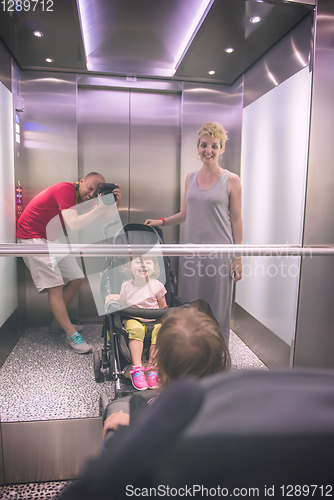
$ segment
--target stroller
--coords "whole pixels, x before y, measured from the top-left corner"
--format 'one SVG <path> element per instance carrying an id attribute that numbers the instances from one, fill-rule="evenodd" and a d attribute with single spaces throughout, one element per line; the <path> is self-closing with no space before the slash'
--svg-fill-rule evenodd
<path id="1" fill-rule="evenodd" d="M 106 378 L 115 382 L 115 399 L 127 395 L 135 390 L 132 386 L 130 379 L 125 376 L 131 364 L 131 358 L 128 346 L 128 335 L 123 325 L 123 320 L 135 317 L 148 320 L 160 320 L 166 313 L 166 309 L 148 309 L 129 307 L 121 310 L 118 302 L 110 301 L 107 307 L 103 325 L 102 335 L 104 342 L 102 351 L 94 351 L 93 356 L 95 381 L 100 382 Z M 113 244 L 127 244 L 129 249 L 129 256 L 131 260 L 131 244 L 144 244 L 153 247 L 163 242 L 163 235 L 161 229 L 137 223 L 128 223 L 113 237 Z M 126 258 L 113 257 L 106 260 L 106 268 L 101 275 L 101 282 L 100 291 L 103 298 L 110 294 L 119 294 L 121 285 L 125 278 L 122 271 Z M 176 293 L 177 283 L 171 265 L 169 257 L 160 256 L 158 260 L 161 273 L 158 279 L 164 284 L 167 291 L 166 300 L 168 307 L 183 305 Z M 148 356 L 148 348 L 155 321 L 145 322 L 147 332 L 144 343 L 143 357 Z M 106 394 L 102 393 L 100 399 L 100 414 L 108 403 Z M 103 236 L 105 242 L 107 241 L 106 230 Z"/>

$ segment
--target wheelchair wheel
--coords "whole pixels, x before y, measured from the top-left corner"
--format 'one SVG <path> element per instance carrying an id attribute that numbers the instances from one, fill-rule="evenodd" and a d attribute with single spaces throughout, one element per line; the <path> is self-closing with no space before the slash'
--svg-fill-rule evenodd
<path id="1" fill-rule="evenodd" d="M 102 359 L 101 352 L 99 351 L 94 351 L 93 356 L 94 375 L 95 377 L 96 382 L 101 382 L 104 377 L 104 375 L 101 369 L 102 365 Z"/>
<path id="2" fill-rule="evenodd" d="M 105 392 L 101 392 L 99 400 L 99 415 L 103 417 L 105 410 L 109 403 L 109 400 L 107 395 Z"/>

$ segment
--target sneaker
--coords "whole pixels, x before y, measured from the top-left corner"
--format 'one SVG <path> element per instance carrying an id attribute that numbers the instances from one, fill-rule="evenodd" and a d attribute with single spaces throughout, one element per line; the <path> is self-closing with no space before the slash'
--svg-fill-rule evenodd
<path id="1" fill-rule="evenodd" d="M 130 370 L 130 374 L 132 382 L 133 385 L 135 389 L 140 390 L 145 390 L 148 388 L 148 384 L 146 380 L 145 374 L 145 370 L 143 366 L 139 365 L 139 366 L 134 367 Z"/>
<path id="2" fill-rule="evenodd" d="M 66 338 L 66 342 L 70 348 L 71 347 L 75 352 L 82 354 L 90 352 L 92 350 L 92 346 L 87 344 L 82 337 L 78 332 L 74 332 L 71 336 Z"/>
<path id="3" fill-rule="evenodd" d="M 64 331 L 60 324 L 58 322 L 54 321 L 52 321 L 49 331 L 51 334 L 60 333 L 60 332 L 63 333 Z M 77 332 L 81 332 L 83 330 L 83 326 L 73 324 L 74 329 L 75 328 Z"/>
<path id="4" fill-rule="evenodd" d="M 160 387 L 160 386 L 157 369 L 155 367 L 149 366 L 151 367 L 147 367 L 145 371 L 146 371 L 147 376 L 148 388 L 151 389 L 156 389 Z"/>

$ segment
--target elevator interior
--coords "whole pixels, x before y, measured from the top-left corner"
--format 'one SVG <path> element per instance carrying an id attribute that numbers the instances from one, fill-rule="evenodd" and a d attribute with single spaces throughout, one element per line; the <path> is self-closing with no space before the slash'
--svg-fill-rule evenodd
<path id="1" fill-rule="evenodd" d="M 33 12 L 2 12 L 1 36 L 13 55 L 12 87 L 16 99 L 24 101 L 24 112 L 15 112 L 20 122 L 22 142 L 15 142 L 15 179 L 22 184 L 24 204 L 46 187 L 61 180 L 71 182 L 94 170 L 102 173 L 108 181 L 120 183 L 123 194 L 120 216 L 123 222 L 144 222 L 147 217 L 159 217 L 177 212 L 183 199 L 184 181 L 188 172 L 194 169 L 196 130 L 207 120 L 223 122 L 229 134 L 228 146 L 222 160 L 222 166 L 241 175 L 244 186 L 244 213 L 252 219 L 245 224 L 245 244 L 301 244 L 305 195 L 311 72 L 311 50 L 314 4 L 308 3 L 260 2 L 239 0 L 209 2 L 186 51 L 172 68 L 191 16 L 200 8 L 201 2 L 191 2 L 191 14 L 187 1 L 169 3 L 168 7 L 147 1 L 144 8 L 134 7 L 133 2 L 102 2 L 58 2 L 47 12 L 40 6 Z M 267 365 L 287 365 L 293 362 L 300 261 L 294 275 L 281 279 L 267 274 L 255 292 L 265 302 L 262 311 L 248 300 L 262 276 L 250 277 L 236 289 L 235 327 L 243 337 L 244 323 L 256 318 L 251 330 L 256 334 L 246 341 Z M 37 294 L 26 268 L 19 261 L 20 316 L 26 326 L 44 326 L 51 320 L 46 297 Z M 73 307 L 74 320 L 84 323 L 100 321 L 87 282 Z M 272 196 L 279 207 L 279 190 L 286 191 L 283 213 L 269 209 L 268 220 L 262 220 L 263 210 Z M 271 144 L 264 163 L 253 172 L 263 149 L 249 133 L 260 127 L 263 144 Z M 266 162 L 271 165 L 271 172 L 260 189 L 268 192 L 267 199 L 255 192 L 252 179 L 266 171 Z M 165 243 L 182 242 L 182 226 L 165 228 Z M 248 140 L 258 149 L 245 153 Z M 61 42 L 57 44 L 53 36 L 61 31 Z M 42 52 L 52 57 L 53 63 L 41 57 Z M 43 35 L 38 37 L 32 35 L 31 27 Z M 280 162 L 284 165 L 284 174 L 279 176 Z M 298 140 L 299 149 L 293 146 L 295 136 Z M 298 169 L 293 156 L 301 159 Z M 233 52 L 226 52 L 220 47 L 233 48 Z M 266 113 L 255 108 L 261 104 Z M 280 139 L 280 130 L 284 130 L 284 139 Z M 259 220 L 255 230 L 253 220 Z"/>
<path id="2" fill-rule="evenodd" d="M 184 37 L 183 26 L 191 25 L 190 12 L 198 10 L 202 2 L 196 1 L 166 2 L 146 1 L 144 5 L 127 0 L 112 2 L 105 0 L 83 2 L 59 1 L 52 3 L 53 11 L 47 12 L 38 4 L 36 11 L 0 12 L 2 85 L 15 96 L 13 114 L 19 117 L 21 138 L 14 145 L 14 176 L 22 185 L 25 204 L 37 193 L 51 184 L 62 181 L 74 182 L 93 169 L 102 173 L 107 181 L 120 183 L 123 194 L 120 215 L 123 223 L 170 215 L 178 211 L 183 197 L 184 180 L 188 172 L 196 169 L 196 132 L 204 121 L 222 122 L 230 134 L 222 166 L 241 175 L 244 192 L 246 244 L 328 244 L 324 232 L 316 241 L 304 230 L 317 222 L 307 222 L 307 195 L 312 192 L 312 186 L 307 184 L 315 18 L 315 1 L 298 2 L 238 0 L 217 0 L 209 2 L 193 36 L 181 51 L 180 60 L 175 61 Z M 300 331 L 297 340 L 298 322 L 305 322 L 301 309 L 302 266 L 312 276 L 308 261 L 294 257 L 283 262 L 292 274 L 286 277 L 271 275 L 273 261 L 246 261 L 250 276 L 236 290 L 233 314 L 233 328 L 268 366 L 299 365 L 333 367 L 331 356 L 322 351 L 317 358 L 306 346 L 313 342 Z M 3 330 L 14 322 L 19 324 L 18 331 L 8 343 L 4 359 L 25 328 L 45 327 L 51 319 L 45 296 L 38 296 L 29 275 L 19 258 L 17 287 L 19 302 L 10 318 L 5 316 Z M 100 322 L 88 282 L 71 308 L 74 318 L 86 325 Z M 170 227 L 164 232 L 166 243 L 179 243 L 182 239 L 182 228 Z M 265 178 L 260 190 L 253 183 Z M 248 21 L 257 16 L 262 18 L 257 24 Z M 262 141 L 258 145 L 254 131 L 258 131 Z M 310 262 L 313 270 L 317 264 L 315 256 Z M 33 36 L 32 31 L 41 31 L 42 37 Z M 264 157 L 264 165 L 259 164 L 259 157 Z M 23 98 L 24 110 L 18 110 Z M 254 268 L 264 274 L 254 275 Z M 88 19 L 88 36 L 84 31 Z"/>

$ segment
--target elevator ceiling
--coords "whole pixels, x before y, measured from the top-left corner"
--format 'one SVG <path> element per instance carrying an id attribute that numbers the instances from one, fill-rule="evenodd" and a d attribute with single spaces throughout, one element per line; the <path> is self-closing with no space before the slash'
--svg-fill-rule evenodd
<path id="1" fill-rule="evenodd" d="M 314 8 L 315 0 L 301 2 L 277 0 L 269 1 L 243 0 L 211 0 L 203 22 L 182 53 L 182 47 L 195 16 L 204 0 L 23 0 L 14 4 L 14 0 L 5 0 L 1 2 L 0 19 L 0 35 L 22 69 L 27 70 L 52 70 L 100 73 L 133 77 L 140 76 L 168 77 L 178 79 L 231 84 L 262 55 Z M 256 16 L 262 18 L 257 24 L 249 21 Z M 38 30 L 44 35 L 38 38 L 32 34 Z M 82 25 L 87 34 L 82 37 Z M 225 52 L 229 48 L 233 48 L 233 52 Z M 209 71 L 216 72 L 209 76 Z"/>

